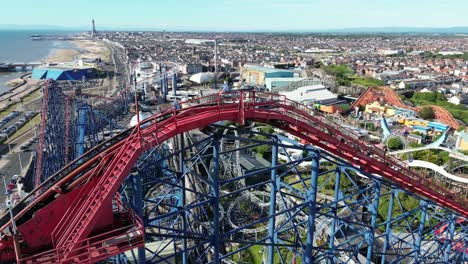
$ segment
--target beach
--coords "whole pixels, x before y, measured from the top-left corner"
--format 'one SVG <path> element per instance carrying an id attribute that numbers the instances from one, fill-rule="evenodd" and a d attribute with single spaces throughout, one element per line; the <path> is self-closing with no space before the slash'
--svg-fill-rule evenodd
<path id="1" fill-rule="evenodd" d="M 56 48 L 51 50 L 48 56 L 47 56 L 41 60 L 47 63 L 65 63 L 79 60 L 80 59 L 90 60 L 101 59 L 105 62 L 111 62 L 111 52 L 108 46 L 104 42 L 80 39 L 68 42 L 72 45 L 66 45 L 66 48 Z M 0 87 L 4 87 L 0 92 L 3 92 L 9 90 L 17 84 L 22 81 L 17 77 L 23 73 L 17 72 L 13 72 L 11 73 L 5 73 L 1 79 Z M 7 78 L 10 76 L 12 78 Z"/>
<path id="2" fill-rule="evenodd" d="M 52 51 L 51 55 L 46 58 L 46 62 L 51 63 L 60 63 L 69 62 L 75 60 L 83 59 L 90 60 L 101 59 L 106 62 L 111 62 L 111 54 L 110 50 L 104 43 L 99 41 L 83 40 L 75 40 L 70 42 L 77 48 L 75 49 L 68 48 L 66 49 L 56 49 Z"/>

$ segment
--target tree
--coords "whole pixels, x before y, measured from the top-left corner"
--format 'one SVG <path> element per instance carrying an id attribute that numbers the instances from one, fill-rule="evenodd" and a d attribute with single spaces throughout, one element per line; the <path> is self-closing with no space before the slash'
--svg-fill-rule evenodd
<path id="1" fill-rule="evenodd" d="M 421 118 L 429 120 L 430 119 L 434 119 L 435 116 L 432 108 L 428 106 L 424 106 L 419 112 L 419 115 Z"/>
<path id="2" fill-rule="evenodd" d="M 389 149 L 394 150 L 402 149 L 403 148 L 403 144 L 400 138 L 394 137 L 388 140 L 387 144 L 389 148 Z"/>
<path id="3" fill-rule="evenodd" d="M 254 148 L 254 151 L 259 155 L 266 159 L 268 159 L 271 157 L 271 153 L 272 149 L 270 145 L 262 144 L 264 145 L 260 145 Z M 257 135 L 253 138 L 256 140 L 263 141 L 267 141 L 269 140 L 266 136 L 262 135 Z"/>

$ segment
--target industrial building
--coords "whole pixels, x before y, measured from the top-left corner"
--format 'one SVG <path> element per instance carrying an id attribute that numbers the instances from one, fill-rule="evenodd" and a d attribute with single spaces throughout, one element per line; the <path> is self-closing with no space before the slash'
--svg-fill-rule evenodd
<path id="1" fill-rule="evenodd" d="M 265 86 L 269 91 L 273 91 L 277 89 L 278 88 L 287 86 L 291 83 L 300 81 L 306 79 L 306 78 L 297 77 L 293 77 L 291 78 L 265 78 Z M 320 84 L 320 81 L 319 81 L 315 84 Z"/>
<path id="2" fill-rule="evenodd" d="M 289 92 L 280 92 L 280 94 L 284 95 L 289 99 L 299 102 L 304 103 L 309 105 L 313 103 L 316 104 L 321 104 L 328 105 L 332 104 L 337 103 L 338 99 L 337 95 L 334 94 L 327 90 L 324 85 L 318 84 L 320 85 L 314 85 L 301 87 L 293 91 Z"/>
<path id="3" fill-rule="evenodd" d="M 241 70 L 241 78 L 249 84 L 254 85 L 261 85 L 261 86 L 266 84 L 265 79 L 268 78 L 293 78 L 295 75 L 294 71 L 277 69 L 253 65 L 245 65 Z"/>
<path id="4" fill-rule="evenodd" d="M 63 80 L 67 80 L 74 81 L 93 78 L 96 77 L 96 72 L 94 68 L 84 68 L 76 69 L 78 68 L 58 67 L 39 67 L 33 69 L 31 78 L 38 80 L 42 79 Z"/>

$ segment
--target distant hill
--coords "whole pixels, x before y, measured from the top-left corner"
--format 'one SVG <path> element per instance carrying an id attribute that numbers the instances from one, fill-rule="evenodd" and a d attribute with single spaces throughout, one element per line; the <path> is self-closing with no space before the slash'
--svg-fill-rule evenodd
<path id="1" fill-rule="evenodd" d="M 380 27 L 376 28 L 366 27 L 361 28 L 352 28 L 340 29 L 324 30 L 320 30 L 320 32 L 343 33 L 418 33 L 439 34 L 468 34 L 468 27 L 459 27 L 437 28 L 430 28 L 408 27 Z"/>
<path id="2" fill-rule="evenodd" d="M 282 33 L 330 33 L 351 34 L 355 33 L 360 34 L 396 33 L 410 33 L 433 34 L 468 34 L 468 26 L 462 26 L 460 27 L 432 28 L 416 27 L 366 27 L 354 28 L 332 29 L 316 29 L 304 30 L 306 29 L 298 30 L 281 30 L 277 31 L 273 30 L 253 30 L 249 31 L 245 30 L 194 30 L 185 29 L 184 31 L 199 32 L 250 32 L 254 33 L 256 32 L 260 33 L 264 32 L 273 33 L 277 32 Z M 91 29 L 84 26 L 75 26 L 71 27 L 46 25 L 26 25 L 4 24 L 0 24 L 0 30 L 35 30 L 58 31 L 87 31 Z M 133 26 L 124 26 L 105 26 L 99 27 L 99 30 L 124 31 L 160 31 L 163 29 L 157 28 L 153 28 Z M 167 28 L 167 31 L 179 31 L 181 30 Z"/>

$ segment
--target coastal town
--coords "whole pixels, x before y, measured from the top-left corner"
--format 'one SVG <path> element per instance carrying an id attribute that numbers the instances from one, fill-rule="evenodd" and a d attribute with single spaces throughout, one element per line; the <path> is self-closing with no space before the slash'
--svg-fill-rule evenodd
<path id="1" fill-rule="evenodd" d="M 89 263 L 177 263 L 183 259 L 188 263 L 252 263 L 296 263 L 312 263 L 308 251 L 329 256 L 329 263 L 365 263 L 412 263 L 433 263 L 439 250 L 454 263 L 466 263 L 468 177 L 468 34 L 380 33 L 247 33 L 143 31 L 98 31 L 93 19 L 91 31 L 66 35 L 33 34 L 30 41 L 49 41 L 53 39 L 72 43 L 74 48 L 58 49 L 38 63 L 0 62 L 0 71 L 21 72 L 21 76 L 7 82 L 8 90 L 0 94 L 0 168 L 4 184 L 0 184 L 2 216 L 0 222 L 0 263 L 12 262 L 20 242 L 24 263 Z M 428 256 L 411 255 L 421 251 Z M 53 226 L 43 219 L 48 215 Z"/>

